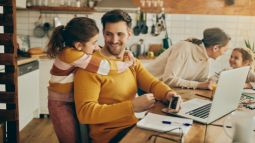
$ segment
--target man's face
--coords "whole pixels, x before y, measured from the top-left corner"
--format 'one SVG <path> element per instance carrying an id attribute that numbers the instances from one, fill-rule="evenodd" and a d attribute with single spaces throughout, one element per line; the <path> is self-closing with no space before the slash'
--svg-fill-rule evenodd
<path id="1" fill-rule="evenodd" d="M 126 23 L 122 21 L 114 23 L 107 23 L 105 24 L 105 28 L 103 32 L 104 37 L 105 41 L 105 46 L 109 53 L 115 56 L 119 56 L 124 50 L 126 46 L 126 44 L 128 40 L 131 35 L 131 32 Z"/>

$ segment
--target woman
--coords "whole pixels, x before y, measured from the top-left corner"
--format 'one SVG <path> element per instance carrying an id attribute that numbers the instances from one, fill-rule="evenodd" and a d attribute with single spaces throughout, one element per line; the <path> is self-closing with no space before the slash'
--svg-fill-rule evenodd
<path id="1" fill-rule="evenodd" d="M 230 38 L 224 31 L 218 28 L 209 28 L 203 31 L 203 39 L 201 40 L 194 38 L 188 39 L 184 41 L 181 41 L 177 43 L 163 53 L 150 64 L 146 68 L 155 76 L 167 84 L 172 87 L 178 87 L 198 89 L 212 89 L 214 84 L 215 83 L 211 81 L 207 81 L 209 72 L 209 58 L 215 59 L 225 53 L 227 49 Z"/>

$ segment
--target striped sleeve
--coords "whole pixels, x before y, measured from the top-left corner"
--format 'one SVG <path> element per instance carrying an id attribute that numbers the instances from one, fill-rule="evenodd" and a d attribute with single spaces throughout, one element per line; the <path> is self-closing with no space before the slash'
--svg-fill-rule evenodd
<path id="1" fill-rule="evenodd" d="M 90 72 L 95 73 L 102 75 L 107 75 L 111 73 L 119 73 L 123 72 L 129 68 L 131 65 L 132 67 L 132 62 L 127 62 L 117 61 L 111 62 L 106 59 L 104 59 L 101 57 L 95 54 L 91 55 L 86 54 L 83 52 L 75 50 L 75 49 L 70 48 L 66 50 L 65 50 L 61 56 L 60 55 L 60 59 L 58 62 L 59 65 L 67 65 L 75 67 L 78 67 Z M 62 60 L 62 64 L 61 62 Z"/>

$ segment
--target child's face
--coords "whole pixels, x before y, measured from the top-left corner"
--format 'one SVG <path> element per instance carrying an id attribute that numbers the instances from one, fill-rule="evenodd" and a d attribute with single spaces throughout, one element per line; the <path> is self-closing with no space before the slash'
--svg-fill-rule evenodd
<path id="1" fill-rule="evenodd" d="M 243 66 L 247 66 L 246 65 L 243 60 L 242 55 L 239 51 L 234 50 L 231 55 L 230 60 L 229 58 L 229 63 L 232 68 L 238 68 Z"/>
<path id="2" fill-rule="evenodd" d="M 81 50 L 85 53 L 88 54 L 92 54 L 94 51 L 95 50 L 98 48 L 97 41 L 99 35 L 98 34 L 93 37 L 87 42 L 82 44 Z"/>

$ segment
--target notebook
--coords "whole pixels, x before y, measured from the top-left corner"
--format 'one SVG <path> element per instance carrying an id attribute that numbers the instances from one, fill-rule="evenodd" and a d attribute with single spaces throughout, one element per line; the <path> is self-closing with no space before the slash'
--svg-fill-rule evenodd
<path id="1" fill-rule="evenodd" d="M 244 89 L 243 92 L 243 94 L 255 94 L 255 90 L 253 89 Z"/>
<path id="2" fill-rule="evenodd" d="M 169 116 L 156 114 L 152 113 L 148 113 L 145 117 L 138 122 L 137 123 L 137 127 L 145 129 L 152 130 L 160 132 L 165 132 L 170 130 L 176 128 L 180 127 L 181 128 L 183 133 L 185 134 L 188 132 L 192 125 L 193 121 L 192 119 L 182 118 Z M 182 132 L 178 129 L 174 129 L 176 130 L 171 131 L 171 133 L 180 133 Z M 163 123 L 163 121 L 165 122 L 167 123 Z M 168 123 L 172 122 L 171 123 L 171 124 Z M 188 124 L 190 125 L 187 125 Z"/>

